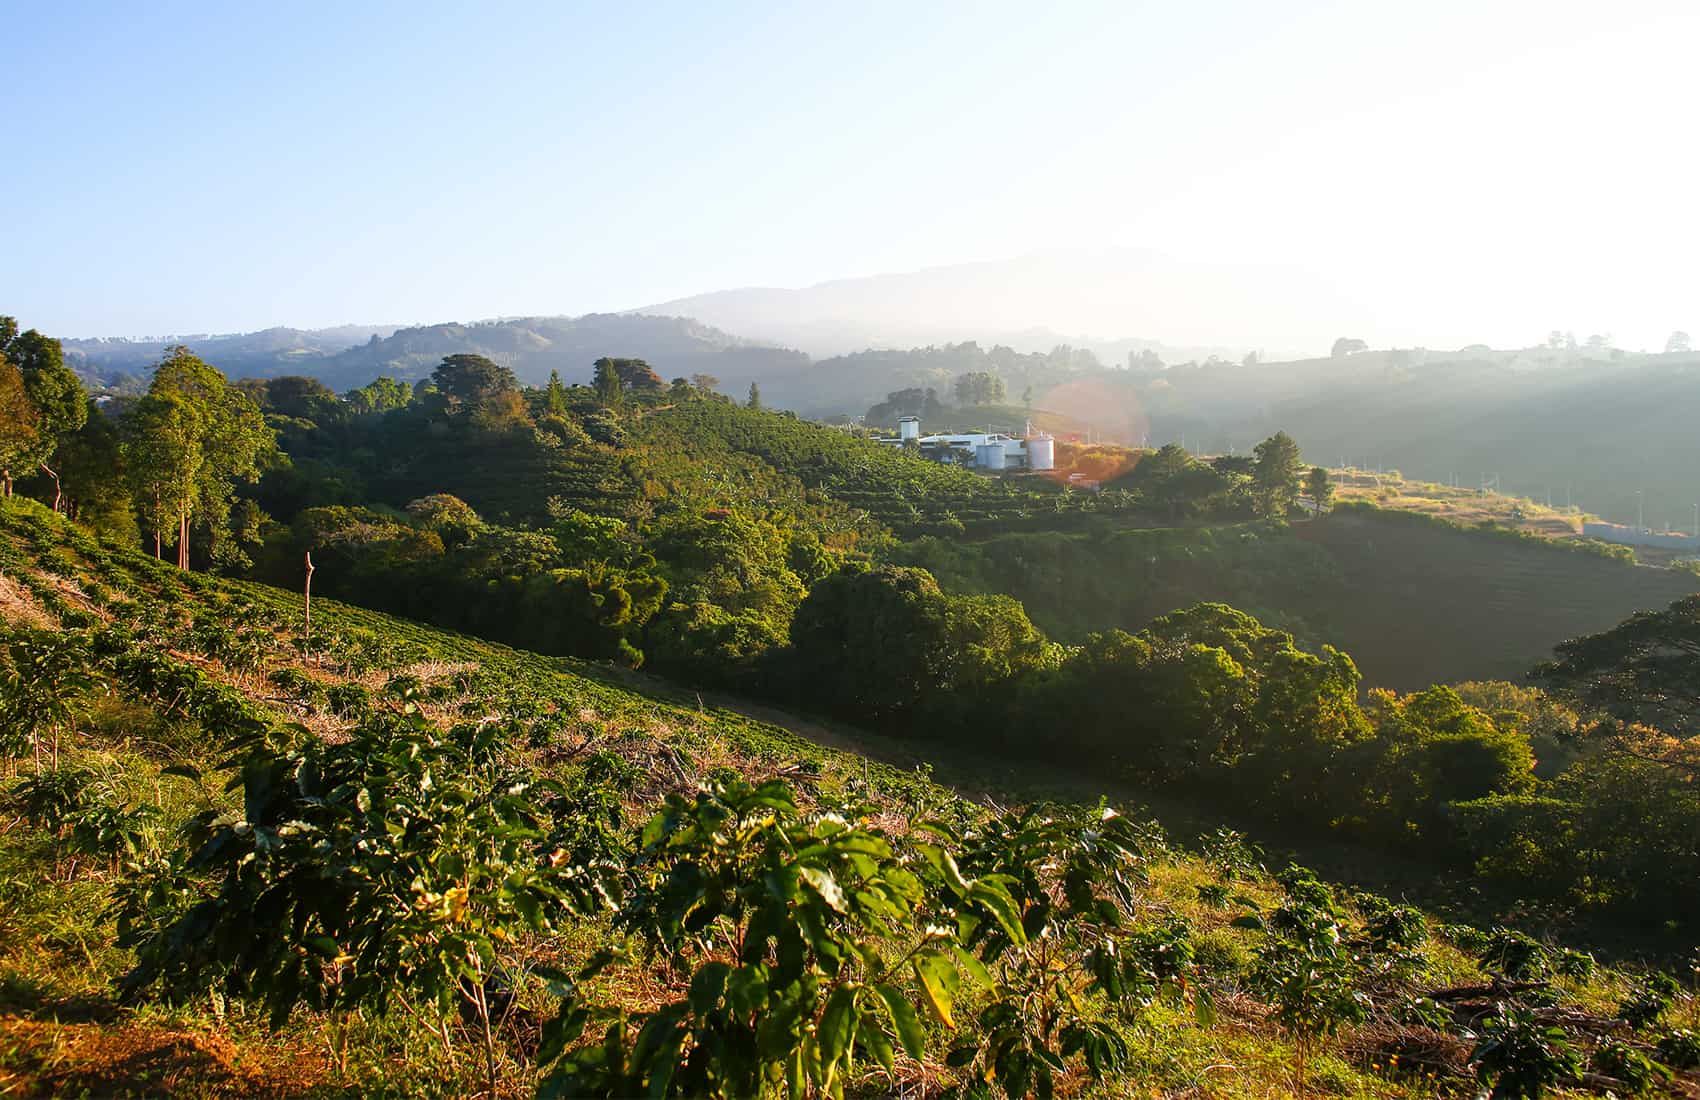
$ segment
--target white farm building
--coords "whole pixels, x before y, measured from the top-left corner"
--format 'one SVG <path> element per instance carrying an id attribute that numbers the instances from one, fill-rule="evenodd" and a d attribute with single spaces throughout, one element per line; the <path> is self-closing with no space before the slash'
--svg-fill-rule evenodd
<path id="1" fill-rule="evenodd" d="M 1055 468 L 1054 439 L 1047 434 L 1033 431 L 1030 424 L 1023 439 L 996 432 L 922 434 L 918 416 L 899 417 L 897 437 L 876 440 L 886 445 L 904 446 L 913 441 L 918 445 L 923 456 L 989 471 L 1016 470 L 1049 471 Z"/>

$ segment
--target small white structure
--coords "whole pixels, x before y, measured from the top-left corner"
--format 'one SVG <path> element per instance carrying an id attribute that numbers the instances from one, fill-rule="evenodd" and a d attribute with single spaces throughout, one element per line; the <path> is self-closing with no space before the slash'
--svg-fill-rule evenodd
<path id="1" fill-rule="evenodd" d="M 920 447 L 922 454 L 936 460 L 970 464 L 979 469 L 990 471 L 1021 469 L 1048 471 L 1055 469 L 1054 441 L 1050 435 L 1035 431 L 1028 425 L 1025 438 L 1017 438 L 998 432 L 921 434 L 919 417 L 905 416 L 898 419 L 899 435 L 895 438 L 884 438 L 875 441 L 892 446 L 905 446 L 912 441 Z"/>

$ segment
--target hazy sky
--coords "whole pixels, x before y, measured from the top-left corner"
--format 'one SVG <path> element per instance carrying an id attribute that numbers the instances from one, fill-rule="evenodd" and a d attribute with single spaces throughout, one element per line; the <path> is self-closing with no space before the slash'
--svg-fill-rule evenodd
<path id="1" fill-rule="evenodd" d="M 1360 334 L 1375 344 L 1529 343 L 1554 327 L 1615 333 L 1623 346 L 1660 345 L 1672 327 L 1700 331 L 1694 61 L 1700 56 L 1700 2 L 1480 0 L 1062 4 L 820 3 L 752 5 L 90 4 L 0 0 L 6 40 L 0 98 L 9 138 L 0 183 L 0 310 L 57 335 L 135 335 L 612 310 L 735 285 L 788 285 L 1073 246 L 1146 245 L 1192 260 L 1298 265 L 1362 304 Z M 1291 332 L 1223 332 L 1222 340 L 1287 344 L 1317 328 L 1313 320 Z M 1064 319 L 1119 336 L 1115 315 Z"/>

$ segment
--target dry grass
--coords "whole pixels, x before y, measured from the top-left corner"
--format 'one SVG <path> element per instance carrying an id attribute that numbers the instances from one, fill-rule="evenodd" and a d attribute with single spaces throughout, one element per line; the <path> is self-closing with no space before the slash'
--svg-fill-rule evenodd
<path id="1" fill-rule="evenodd" d="M 1578 512 L 1548 507 L 1534 501 L 1480 490 L 1405 479 L 1397 476 L 1350 470 L 1332 471 L 1338 501 L 1362 501 L 1386 508 L 1437 516 L 1468 527 L 1487 522 L 1551 538 L 1579 537 L 1583 516 Z"/>
<path id="2" fill-rule="evenodd" d="M 12 624 L 39 629 L 49 629 L 57 626 L 57 620 L 38 604 L 33 596 L 11 577 L 0 575 L 0 619 Z"/>
<path id="3" fill-rule="evenodd" d="M 0 1097 L 145 1095 L 150 1096 L 206 1095 L 280 1098 L 302 1096 L 314 1091 L 330 1074 L 322 1054 L 275 1045 L 240 1044 L 221 1028 L 188 1028 L 133 1023 L 59 1022 L 0 1016 Z"/>

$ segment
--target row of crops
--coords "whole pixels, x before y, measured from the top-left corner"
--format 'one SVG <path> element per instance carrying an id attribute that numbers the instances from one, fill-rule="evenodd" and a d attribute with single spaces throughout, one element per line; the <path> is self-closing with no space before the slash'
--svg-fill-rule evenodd
<path id="1" fill-rule="evenodd" d="M 823 751 L 753 722 L 648 700 L 545 659 L 329 602 L 315 604 L 309 632 L 297 594 L 194 575 L 91 538 L 39 507 L 0 506 L 0 570 L 52 623 L 7 628 L 5 710 L 21 777 L 5 790 L 26 828 L 0 836 L 0 852 L 29 852 L 36 895 L 97 886 L 123 959 L 108 981 L 114 1006 L 216 1012 L 257 1030 L 320 1027 L 333 1048 L 391 1018 L 438 1052 L 444 1092 L 562 1096 L 840 1096 L 873 1092 L 1048 1097 L 1135 1082 L 1181 1091 L 1228 1064 L 1253 1092 L 1414 1097 L 1479 1082 L 1499 1096 L 1695 1088 L 1697 991 L 1668 973 L 1611 971 L 1587 955 L 1514 931 L 1437 923 L 1409 905 L 1325 883 L 1297 866 L 1272 874 L 1262 851 L 1224 830 L 1190 852 L 1150 825 L 1101 806 L 977 807 L 918 779 Z M 179 724 L 175 740 L 116 758 L 114 704 Z M 101 782 L 97 762 L 115 758 L 148 781 Z"/>

